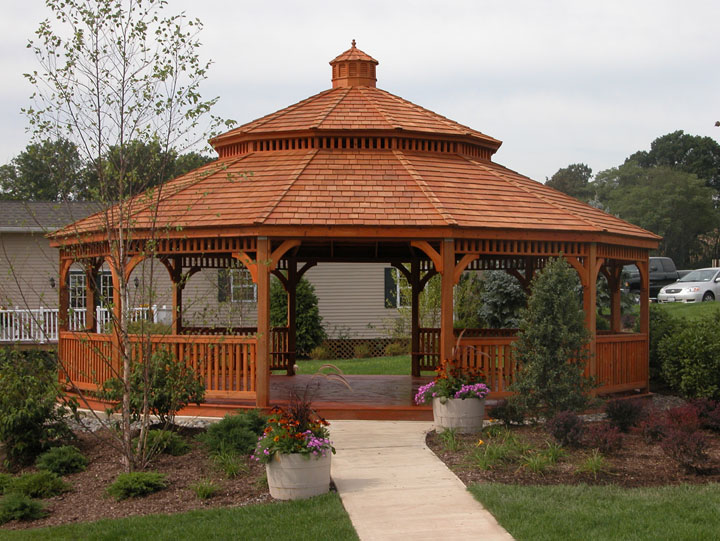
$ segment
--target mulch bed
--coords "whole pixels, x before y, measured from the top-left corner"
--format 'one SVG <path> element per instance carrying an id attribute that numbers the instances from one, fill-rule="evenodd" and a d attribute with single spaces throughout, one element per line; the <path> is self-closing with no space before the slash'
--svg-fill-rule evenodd
<path id="1" fill-rule="evenodd" d="M 483 440 L 483 446 L 489 438 L 482 435 L 457 435 L 461 442 L 459 451 L 448 451 L 436 432 L 431 432 L 427 438 L 427 444 L 448 467 L 466 484 L 487 482 L 522 485 L 574 485 L 578 484 L 603 485 L 615 485 L 623 487 L 648 487 L 668 485 L 713 483 L 720 482 L 720 435 L 709 431 L 703 431 L 709 442 L 708 449 L 709 461 L 701 472 L 686 470 L 664 454 L 659 444 L 647 444 L 639 433 L 632 431 L 624 435 L 622 448 L 613 454 L 605 455 L 608 463 L 607 471 L 596 475 L 575 472 L 579 465 L 587 459 L 592 450 L 567 448 L 567 456 L 540 475 L 516 463 L 501 463 L 488 470 L 483 470 L 469 463 L 468 456 L 478 447 L 478 440 Z M 552 438 L 541 425 L 515 427 L 511 429 L 521 440 L 536 449 L 544 449 Z"/>
<path id="2" fill-rule="evenodd" d="M 265 465 L 246 460 L 250 472 L 228 480 L 209 459 L 207 452 L 192 436 L 198 430 L 184 429 L 192 448 L 190 452 L 178 457 L 163 455 L 156 457 L 148 470 L 167 474 L 168 488 L 145 497 L 118 501 L 105 495 L 105 490 L 122 470 L 120 454 L 109 445 L 110 435 L 105 431 L 79 434 L 75 444 L 90 461 L 86 471 L 65 476 L 65 480 L 73 486 L 70 492 L 45 500 L 49 514 L 46 518 L 30 522 L 8 522 L 1 529 L 18 529 L 35 528 L 140 515 L 177 513 L 197 509 L 240 506 L 271 501 L 265 480 Z M 200 500 L 188 486 L 200 480 L 211 480 L 221 488 L 211 499 Z"/>

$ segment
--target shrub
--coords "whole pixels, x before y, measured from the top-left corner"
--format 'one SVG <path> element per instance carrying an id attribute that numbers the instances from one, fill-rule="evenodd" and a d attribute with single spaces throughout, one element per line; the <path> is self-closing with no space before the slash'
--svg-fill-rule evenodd
<path id="1" fill-rule="evenodd" d="M 200 404 L 204 399 L 204 386 L 200 378 L 184 364 L 176 361 L 171 353 L 163 348 L 152 353 L 150 360 L 147 364 L 148 376 L 147 394 L 150 413 L 158 416 L 161 422 L 165 424 L 173 423 L 176 412 L 190 403 Z M 130 381 L 131 390 L 130 397 L 130 411 L 133 422 L 139 421 L 143 413 L 145 382 L 145 363 L 134 363 L 131 374 Z M 122 409 L 122 381 L 117 378 L 111 378 L 104 383 L 101 397 L 117 403 L 109 409 L 117 413 Z"/>
<path id="2" fill-rule="evenodd" d="M 320 345 L 313 348 L 310 352 L 309 357 L 314 360 L 327 360 L 330 356 L 330 352 L 328 348 L 324 345 Z"/>
<path id="3" fill-rule="evenodd" d="M 611 425 L 618 428 L 622 432 L 628 432 L 630 428 L 634 426 L 640 421 L 644 414 L 644 403 L 638 399 L 615 399 L 608 401 L 605 405 L 604 410 Z"/>
<path id="4" fill-rule="evenodd" d="M 623 443 L 623 437 L 618 427 L 614 426 L 610 426 L 603 423 L 594 423 L 586 426 L 584 437 L 584 442 L 587 447 L 599 450 L 602 454 L 611 454 L 621 450 Z"/>
<path id="5" fill-rule="evenodd" d="M 86 470 L 88 462 L 87 458 L 74 446 L 62 446 L 50 449 L 41 455 L 36 461 L 36 465 L 39 469 L 49 471 L 59 475 L 63 475 Z"/>
<path id="6" fill-rule="evenodd" d="M 486 326 L 492 328 L 514 328 L 518 326 L 519 316 L 527 301 L 526 293 L 516 278 L 504 271 L 488 271 L 482 273 L 481 301 L 478 310 L 478 316 L 484 321 Z"/>
<path id="7" fill-rule="evenodd" d="M 492 417 L 500 421 L 506 426 L 508 427 L 512 425 L 522 425 L 525 420 L 524 412 L 522 408 L 518 406 L 516 402 L 512 400 L 501 400 L 492 408 L 491 413 Z"/>
<path id="8" fill-rule="evenodd" d="M 166 488 L 168 484 L 165 474 L 154 472 L 134 472 L 119 474 L 116 479 L 106 490 L 107 494 L 119 501 L 124 499 L 144 496 Z"/>
<path id="9" fill-rule="evenodd" d="M 9 474 L 5 473 L 0 473 L 0 495 L 5 493 L 6 490 L 12 482 L 13 478 L 13 476 Z"/>
<path id="10" fill-rule="evenodd" d="M 720 432 L 720 403 L 709 399 L 697 399 L 690 402 L 691 405 L 698 411 L 698 415 L 700 420 L 701 428 L 711 430 L 715 432 Z"/>
<path id="11" fill-rule="evenodd" d="M 547 419 L 562 411 L 578 411 L 584 409 L 589 403 L 588 391 L 592 388 L 592 382 L 582 374 L 587 356 L 587 345 L 590 335 L 584 325 L 584 314 L 575 289 L 578 282 L 577 274 L 563 258 L 550 259 L 544 269 L 536 275 L 533 281 L 527 308 L 523 310 L 518 339 L 513 345 L 516 357 L 521 365 L 517 378 L 509 390 L 515 391 L 518 405 L 534 415 L 544 414 Z"/>
<path id="12" fill-rule="evenodd" d="M 127 324 L 128 330 L 128 334 L 142 334 L 146 335 L 159 334 L 164 335 L 172 333 L 172 326 L 166 323 L 155 322 L 147 320 L 138 320 L 136 321 L 132 321 Z"/>
<path id="13" fill-rule="evenodd" d="M 25 521 L 30 521 L 40 519 L 46 515 L 44 504 L 25 495 L 18 493 L 12 493 L 3 497 L 0 501 L 0 525 L 12 520 Z"/>
<path id="14" fill-rule="evenodd" d="M 226 415 L 222 420 L 209 426 L 204 434 L 200 435 L 199 438 L 211 454 L 216 454 L 223 452 L 231 452 L 243 455 L 250 454 L 254 449 L 260 435 L 264 430 L 266 419 L 258 410 L 250 410 L 245 412 L 233 415 Z"/>
<path id="15" fill-rule="evenodd" d="M 49 471 L 41 471 L 36 473 L 27 473 L 15 478 L 11 481 L 6 489 L 6 493 L 19 493 L 32 498 L 48 498 L 66 492 L 70 490 L 70 485 L 64 481 L 56 474 Z"/>
<path id="16" fill-rule="evenodd" d="M 708 444 L 704 435 L 699 431 L 688 432 L 677 428 L 669 428 L 660 443 L 661 448 L 665 454 L 680 465 L 687 470 L 696 470 L 700 469 L 707 463 L 708 459 L 707 450 Z"/>
<path id="17" fill-rule="evenodd" d="M 683 326 L 661 340 L 658 347 L 658 353 L 662 363 L 662 376 L 671 387 L 678 390 L 685 396 L 692 398 L 709 398 L 715 400 L 720 400 L 720 311 L 695 321 L 692 325 Z"/>
<path id="18" fill-rule="evenodd" d="M 296 351 L 301 355 L 307 356 L 316 346 L 320 345 L 327 336 L 322 324 L 322 318 L 319 312 L 317 295 L 315 293 L 314 287 L 307 279 L 303 278 L 297 283 L 296 294 Z M 287 327 L 287 293 L 281 283 L 275 279 L 271 281 L 270 302 L 270 314 L 271 326 Z"/>
<path id="19" fill-rule="evenodd" d="M 673 335 L 683 327 L 683 319 L 672 316 L 664 307 L 656 304 L 650 304 L 649 321 L 650 328 L 649 341 L 649 373 L 651 381 L 663 381 L 670 383 L 669 381 L 665 381 L 662 372 L 662 363 L 659 351 L 659 346 L 662 340 L 667 336 Z M 638 318 L 635 325 L 635 332 L 640 332 Z"/>
<path id="20" fill-rule="evenodd" d="M 401 342 L 392 342 L 386 346 L 384 352 L 385 356 L 398 356 L 405 355 L 409 353 L 409 346 Z"/>
<path id="21" fill-rule="evenodd" d="M 354 346 L 354 358 L 366 358 L 371 356 L 371 350 L 369 344 L 365 343 L 361 343 Z"/>
<path id="22" fill-rule="evenodd" d="M 557 414 L 546 423 L 546 430 L 562 445 L 576 447 L 581 444 L 581 440 L 584 430 L 584 423 L 582 419 L 572 411 L 565 411 Z"/>
<path id="23" fill-rule="evenodd" d="M 650 444 L 659 442 L 665 435 L 668 426 L 664 413 L 653 409 L 647 409 L 645 419 L 640 422 L 637 428 L 646 443 Z"/>
<path id="24" fill-rule="evenodd" d="M 218 492 L 219 488 L 213 481 L 209 480 L 202 480 L 189 485 L 190 490 L 192 490 L 199 499 L 208 499 L 214 496 Z"/>
<path id="25" fill-rule="evenodd" d="M 669 429 L 676 429 L 685 432 L 697 432 L 701 427 L 701 423 L 698 409 L 690 403 L 685 405 L 676 407 L 667 410 L 664 415 L 665 419 L 665 423 Z"/>
<path id="26" fill-rule="evenodd" d="M 12 469 L 33 463 L 37 456 L 55 443 L 71 438 L 72 434 L 65 421 L 66 408 L 58 406 L 58 401 L 64 396 L 57 382 L 57 368 L 53 357 L 46 352 L 34 351 L 21 352 L 10 348 L 0 348 L 0 440 L 5 446 L 5 465 Z"/>
<path id="27" fill-rule="evenodd" d="M 173 456 L 180 456 L 185 454 L 190 451 L 190 446 L 178 433 L 167 430 L 149 430 L 147 434 L 147 441 L 146 443 L 148 451 L 152 454 L 167 454 Z"/>

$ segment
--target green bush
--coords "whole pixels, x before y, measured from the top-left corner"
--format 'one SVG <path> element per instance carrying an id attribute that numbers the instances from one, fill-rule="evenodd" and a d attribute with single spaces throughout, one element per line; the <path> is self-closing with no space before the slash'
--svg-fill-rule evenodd
<path id="1" fill-rule="evenodd" d="M 255 448 L 259 436 L 264 430 L 266 419 L 259 410 L 250 410 L 233 415 L 226 415 L 222 420 L 209 426 L 206 432 L 198 437 L 211 454 L 219 454 L 225 452 L 230 452 L 245 455 L 250 454 Z"/>
<path id="2" fill-rule="evenodd" d="M 504 271 L 488 271 L 483 273 L 482 278 L 483 285 L 482 302 L 479 308 L 479 316 L 488 328 L 515 328 L 519 325 L 520 315 L 527 302 L 527 295 L 517 279 Z"/>
<path id="3" fill-rule="evenodd" d="M 13 480 L 13 476 L 9 474 L 5 473 L 0 473 L 0 495 L 4 494 L 7 488 L 9 487 Z"/>
<path id="4" fill-rule="evenodd" d="M 171 333 L 172 329 L 171 325 L 164 323 L 148 321 L 149 320 L 138 320 L 127 323 L 128 333 L 136 335 L 141 334 L 147 335 L 158 334 L 165 335 Z"/>
<path id="5" fill-rule="evenodd" d="M 576 271 L 562 258 L 549 259 L 544 269 L 537 274 L 533 280 L 527 307 L 521 313 L 522 317 L 517 341 L 513 345 L 516 357 L 521 366 L 516 379 L 510 389 L 516 393 L 510 400 L 530 415 L 549 418 L 561 411 L 581 411 L 590 403 L 588 393 L 594 384 L 583 375 L 590 335 L 585 326 L 583 309 L 576 291 L 578 280 Z"/>
<path id="6" fill-rule="evenodd" d="M 655 382 L 664 381 L 662 370 L 662 361 L 660 357 L 659 348 L 660 343 L 666 336 L 670 336 L 683 328 L 687 323 L 684 319 L 672 316 L 663 306 L 655 304 L 650 304 L 649 321 L 650 330 L 649 339 L 649 365 L 650 379 Z M 634 330 L 640 332 L 638 317 Z"/>
<path id="7" fill-rule="evenodd" d="M 517 403 L 506 400 L 500 400 L 490 411 L 491 416 L 501 422 L 507 427 L 514 425 L 522 425 L 525 420 L 525 414 L 523 410 Z"/>
<path id="8" fill-rule="evenodd" d="M 322 318 L 319 313 L 318 302 L 313 285 L 304 278 L 298 282 L 296 290 L 296 349 L 299 355 L 305 356 L 309 355 L 313 348 L 321 344 L 327 337 L 322 324 Z M 287 327 L 287 293 L 282 285 L 278 280 L 274 279 L 271 283 L 270 300 L 270 316 L 271 326 Z"/>
<path id="9" fill-rule="evenodd" d="M 310 352 L 309 357 L 314 360 L 324 360 L 329 359 L 330 355 L 329 349 L 325 345 L 320 345 L 313 348 Z"/>
<path id="10" fill-rule="evenodd" d="M 365 343 L 361 343 L 354 346 L 354 357 L 359 359 L 362 358 L 368 358 L 371 354 L 371 350 L 369 344 Z"/>
<path id="11" fill-rule="evenodd" d="M 40 453 L 54 444 L 71 438 L 72 434 L 65 421 L 66 408 L 58 406 L 58 400 L 62 399 L 63 394 L 57 382 L 57 368 L 53 355 L 46 352 L 36 351 L 21 352 L 11 348 L 0 348 L 0 441 L 5 444 L 6 466 L 13 469 L 25 465 L 32 464 Z"/>
<path id="12" fill-rule="evenodd" d="M 106 490 L 107 494 L 119 501 L 120 500 L 144 496 L 161 490 L 167 487 L 168 483 L 166 479 L 166 475 L 158 472 L 134 472 L 119 474 L 116 479 Z"/>
<path id="13" fill-rule="evenodd" d="M 66 492 L 70 490 L 70 485 L 63 480 L 56 474 L 49 471 L 41 471 L 34 473 L 27 473 L 13 479 L 6 488 L 6 494 L 13 493 L 19 493 L 32 498 L 48 498 Z"/>
<path id="14" fill-rule="evenodd" d="M 172 423 L 177 412 L 190 403 L 200 404 L 204 399 L 204 384 L 195 373 L 184 364 L 176 361 L 171 353 L 163 348 L 156 351 L 152 354 L 148 366 L 148 403 L 150 413 L 158 416 L 161 423 L 166 424 Z M 130 381 L 131 390 L 130 397 L 130 411 L 133 422 L 137 422 L 141 419 L 143 412 L 145 381 L 145 365 L 141 363 L 133 363 Z M 110 410 L 118 413 L 122 407 L 122 381 L 118 378 L 113 378 L 104 382 L 101 398 L 117 403 Z"/>
<path id="15" fill-rule="evenodd" d="M 0 501 L 0 525 L 12 520 L 25 521 L 30 521 L 42 518 L 46 515 L 44 504 L 25 495 L 18 493 L 12 493 L 3 497 Z"/>
<path id="16" fill-rule="evenodd" d="M 63 475 L 86 470 L 88 462 L 87 458 L 74 446 L 62 446 L 53 448 L 39 456 L 36 462 L 36 466 L 40 469 L 49 471 L 59 475 Z"/>
<path id="17" fill-rule="evenodd" d="M 672 387 L 687 397 L 698 398 L 720 399 L 720 314 L 716 313 L 697 320 L 693 325 L 686 325 L 665 336 L 658 345 L 658 353 L 662 363 L 662 378 Z"/>
<path id="18" fill-rule="evenodd" d="M 385 356 L 398 356 L 405 355 L 409 353 L 409 345 L 405 343 L 399 342 L 392 342 L 385 347 L 384 352 Z"/>
<path id="19" fill-rule="evenodd" d="M 160 454 L 167 454 L 173 456 L 180 456 L 190 452 L 190 446 L 178 433 L 167 430 L 149 430 L 147 434 L 147 448 L 151 455 Z"/>

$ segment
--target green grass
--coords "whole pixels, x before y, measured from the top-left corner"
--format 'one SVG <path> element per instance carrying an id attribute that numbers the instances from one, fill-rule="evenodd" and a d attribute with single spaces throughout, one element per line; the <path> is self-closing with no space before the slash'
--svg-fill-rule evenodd
<path id="1" fill-rule="evenodd" d="M 695 320 L 720 310 L 720 302 L 706 302 L 704 303 L 693 303 L 689 304 L 683 303 L 665 303 L 659 304 L 660 307 L 673 317 L 683 317 L 690 321 Z"/>
<path id="2" fill-rule="evenodd" d="M 476 484 L 468 487 L 472 493 L 518 541 L 581 540 L 585 541 L 670 539 L 674 541 L 716 539 L 720 530 L 720 484 L 672 486 L 650 488 L 628 489 L 611 486 L 522 486 L 491 484 Z"/>
<path id="3" fill-rule="evenodd" d="M 211 540 L 240 539 L 267 540 L 358 540 L 357 536 L 337 494 L 328 494 L 306 500 L 266 504 L 243 507 L 196 511 L 172 515 L 156 515 L 115 520 L 107 520 L 91 523 L 21 531 L 3 531 L 0 537 L 4 539 L 43 540 L 158 540 L 196 539 Z"/>
<path id="4" fill-rule="evenodd" d="M 344 375 L 410 375 L 411 371 L 411 364 L 410 355 L 402 355 L 402 356 L 355 359 L 325 360 L 297 360 L 298 374 L 314 374 L 323 364 L 331 364 L 338 367 Z M 422 374 L 433 375 L 435 372 L 424 372 Z"/>

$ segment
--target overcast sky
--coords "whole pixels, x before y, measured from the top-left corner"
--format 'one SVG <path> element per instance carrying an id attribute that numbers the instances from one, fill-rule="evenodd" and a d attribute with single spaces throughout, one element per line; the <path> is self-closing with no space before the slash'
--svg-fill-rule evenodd
<path id="1" fill-rule="evenodd" d="M 648 147 L 654 138 L 676 130 L 720 139 L 720 129 L 713 124 L 720 119 L 720 0 L 592 1 L 579 0 L 544 2 L 536 0 L 355 1 L 169 0 L 169 11 L 184 11 L 204 21 L 202 55 L 215 61 L 203 96 L 221 96 L 216 114 L 244 123 L 284 107 L 330 87 L 330 60 L 357 40 L 357 46 L 378 60 L 378 87 L 504 141 L 494 160 L 541 182 L 569 163 L 586 162 L 595 172 L 621 164 L 629 154 Z M 37 67 L 34 57 L 25 45 L 47 13 L 43 0 L 5 0 L 0 21 L 0 126 L 0 163 L 6 163 L 27 145 L 26 120 L 20 113 L 32 91 L 21 75 Z"/>

